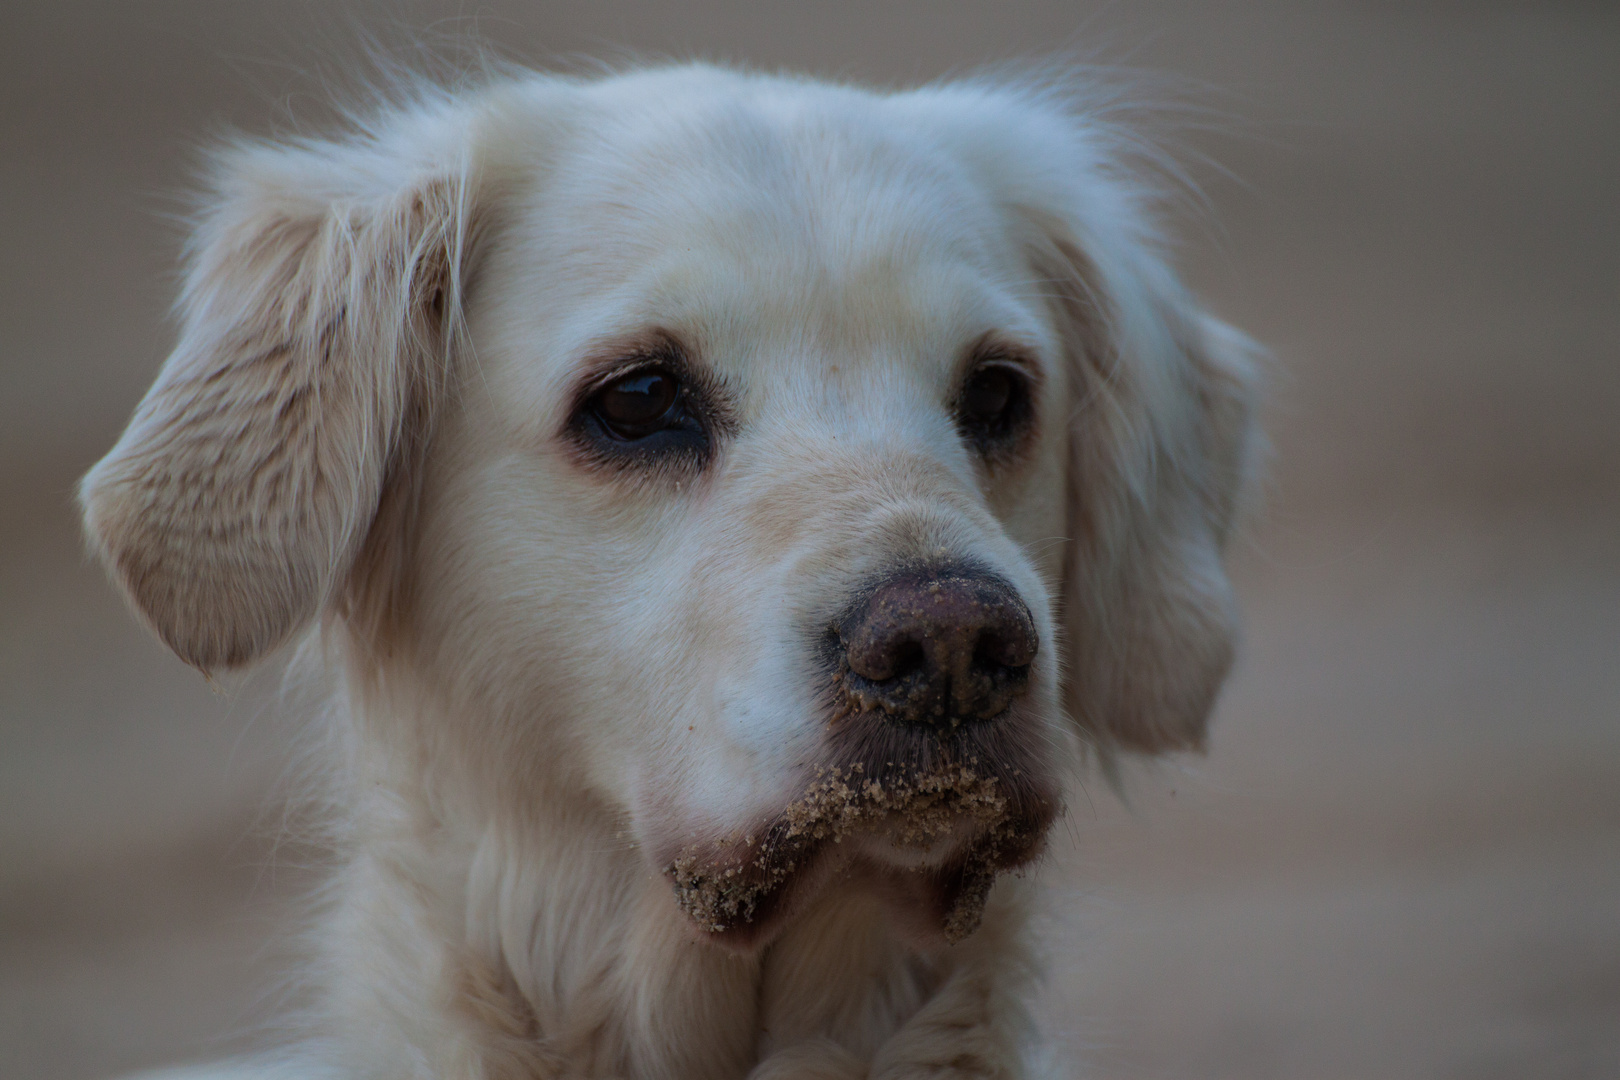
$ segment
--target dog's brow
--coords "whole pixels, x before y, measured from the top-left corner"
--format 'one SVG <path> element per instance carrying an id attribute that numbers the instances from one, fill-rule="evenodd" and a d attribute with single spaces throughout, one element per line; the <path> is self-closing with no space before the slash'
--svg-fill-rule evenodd
<path id="1" fill-rule="evenodd" d="M 617 335 L 595 341 L 584 350 L 576 369 L 581 373 L 581 385 L 587 388 L 596 388 L 633 369 L 653 364 L 666 366 L 681 374 L 691 374 L 698 365 L 693 350 L 672 332 L 661 327 L 627 334 Z"/>
<path id="2" fill-rule="evenodd" d="M 962 354 L 958 364 L 958 372 L 962 375 L 983 364 L 995 362 L 1009 363 L 1021 368 L 1032 378 L 1039 379 L 1044 373 L 1040 350 L 1032 344 L 999 330 L 990 330 L 980 335 Z"/>

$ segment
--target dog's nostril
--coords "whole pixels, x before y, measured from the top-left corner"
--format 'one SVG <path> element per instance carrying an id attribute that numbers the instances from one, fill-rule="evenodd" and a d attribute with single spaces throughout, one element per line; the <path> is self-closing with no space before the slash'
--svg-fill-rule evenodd
<path id="1" fill-rule="evenodd" d="M 904 678 L 925 668 L 927 663 L 926 653 L 921 643 L 914 641 L 904 641 L 896 648 L 890 678 Z"/>
<path id="2" fill-rule="evenodd" d="M 1016 632 L 1009 634 L 997 629 L 988 629 L 981 634 L 974 648 L 973 661 L 977 667 L 1024 667 L 1033 660 L 1035 650 L 1033 635 Z"/>
<path id="3" fill-rule="evenodd" d="M 973 662 L 976 667 L 988 667 L 1007 664 L 1002 658 L 1006 651 L 1001 637 L 991 631 L 981 635 L 974 648 Z"/>
<path id="4" fill-rule="evenodd" d="M 864 710 L 876 708 L 897 722 L 953 725 L 998 716 L 1027 685 L 1029 668 L 1038 644 L 1030 612 L 1008 584 L 988 574 L 958 570 L 919 572 L 892 579 L 872 590 L 858 609 L 836 629 L 847 667 L 845 687 L 855 705 Z"/>

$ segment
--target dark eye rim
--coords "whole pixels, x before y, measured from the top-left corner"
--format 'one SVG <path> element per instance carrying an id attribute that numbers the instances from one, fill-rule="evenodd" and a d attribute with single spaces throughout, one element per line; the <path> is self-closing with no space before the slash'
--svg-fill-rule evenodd
<path id="1" fill-rule="evenodd" d="M 734 430 L 726 388 L 706 367 L 689 359 L 689 353 L 672 334 L 661 331 L 609 342 L 594 349 L 586 364 L 586 373 L 576 386 L 561 435 L 575 460 L 586 468 L 693 474 L 706 468 L 716 453 L 717 441 Z M 659 419 L 662 423 L 641 436 L 628 438 L 614 430 L 598 408 L 602 393 L 620 381 L 645 373 L 658 373 L 676 382 L 675 398 Z"/>
<path id="2" fill-rule="evenodd" d="M 1003 463 L 1015 456 L 1028 441 L 1035 423 L 1035 403 L 1040 383 L 1039 370 L 1025 350 L 998 343 L 984 343 L 974 350 L 961 378 L 951 404 L 951 410 L 959 434 L 977 449 L 982 456 L 992 463 Z M 994 420 L 987 422 L 968 416 L 964 410 L 965 397 L 974 378 L 987 370 L 1004 371 L 1010 376 L 1008 401 Z"/>

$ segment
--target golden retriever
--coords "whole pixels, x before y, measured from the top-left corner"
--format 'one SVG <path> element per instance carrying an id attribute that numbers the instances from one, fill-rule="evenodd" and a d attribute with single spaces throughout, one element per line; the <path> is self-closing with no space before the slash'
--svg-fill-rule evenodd
<path id="1" fill-rule="evenodd" d="M 1071 96 L 1014 81 L 968 80 L 894 93 L 691 64 L 587 79 L 514 74 L 462 92 L 420 92 L 333 141 L 238 142 L 221 151 L 192 240 L 179 343 L 117 444 L 81 485 L 88 535 L 136 610 L 177 655 L 203 671 L 242 666 L 301 636 L 333 673 L 334 772 L 346 858 L 322 932 L 318 1028 L 298 1055 L 239 1074 L 387 1078 L 805 1078 L 1038 1077 L 1061 1072 L 1028 1013 L 1040 966 L 1028 926 L 1032 884 L 1010 873 L 1036 859 L 1082 758 L 1201 747 L 1211 703 L 1231 663 L 1234 611 L 1221 553 L 1254 453 L 1251 346 L 1199 310 L 1173 275 L 1124 135 Z"/>

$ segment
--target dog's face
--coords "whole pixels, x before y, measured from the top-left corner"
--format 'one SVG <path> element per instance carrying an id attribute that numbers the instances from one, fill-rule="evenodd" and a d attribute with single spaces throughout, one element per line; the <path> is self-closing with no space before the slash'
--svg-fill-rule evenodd
<path id="1" fill-rule="evenodd" d="M 192 283 L 189 334 L 125 438 L 85 485 L 92 531 L 140 607 L 181 654 L 202 667 L 251 659 L 324 608 L 350 641 L 362 682 L 432 698 L 430 729 L 404 722 L 381 737 L 410 743 L 437 779 L 488 814 L 540 817 L 556 808 L 617 823 L 704 937 L 743 948 L 768 940 L 794 906 L 831 883 L 876 890 L 913 934 L 954 938 L 970 931 L 995 873 L 1031 859 L 1057 812 L 1079 725 L 1098 745 L 1158 749 L 1194 743 L 1229 656 L 1226 590 L 1218 559 L 1250 441 L 1239 344 L 1187 306 L 1075 122 L 1003 90 L 882 97 L 694 69 L 580 85 L 539 82 L 417 120 L 398 146 L 240 153 Z M 375 191 L 388 151 L 428 158 Z"/>
<path id="2" fill-rule="evenodd" d="M 943 911 L 953 909 L 974 843 L 1002 830 L 977 862 L 1024 859 L 1057 808 L 1056 758 L 1063 744 L 1053 606 L 1061 575 L 1066 386 L 1061 339 L 1002 212 L 970 181 L 856 123 L 811 132 L 718 108 L 676 133 L 660 131 L 566 155 L 545 178 L 519 188 L 505 238 L 490 253 L 468 306 L 478 369 L 431 460 L 416 578 L 425 590 L 419 616 L 447 671 L 485 671 L 502 707 L 506 752 L 568 760 L 583 787 L 626 814 L 638 843 L 675 876 L 694 915 L 713 931 L 753 938 L 789 896 L 785 878 L 821 877 L 854 858 Z M 844 792 L 839 803 L 809 811 L 807 797 L 831 785 Z M 920 783 L 939 789 L 903 800 Z"/>

